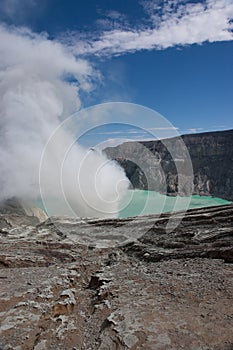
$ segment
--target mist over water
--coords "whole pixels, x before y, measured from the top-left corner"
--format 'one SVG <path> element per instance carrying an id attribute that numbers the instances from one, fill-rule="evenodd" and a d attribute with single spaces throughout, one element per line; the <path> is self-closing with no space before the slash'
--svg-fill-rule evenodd
<path id="1" fill-rule="evenodd" d="M 119 200 L 128 186 L 128 182 L 122 169 L 113 162 L 108 161 L 102 153 L 90 152 L 74 142 L 74 136 L 60 124 L 71 114 L 81 108 L 81 102 L 79 96 L 80 91 L 90 91 L 92 82 L 99 75 L 92 68 L 88 61 L 76 57 L 63 45 L 55 41 L 51 41 L 44 35 L 34 34 L 29 29 L 0 26 L 0 182 L 0 201 L 15 196 L 21 198 L 25 201 L 34 201 L 40 197 L 42 184 L 43 199 L 51 203 L 46 203 L 49 209 L 55 209 L 57 215 L 66 214 L 67 202 L 70 209 L 69 214 L 91 216 L 117 216 Z M 60 132 L 51 140 L 51 136 L 56 128 Z M 50 138 L 51 143 L 44 154 L 45 147 Z M 39 173 L 41 173 L 41 185 L 39 181 Z M 40 163 L 43 154 L 43 164 Z"/>
<path id="2" fill-rule="evenodd" d="M 150 194 L 147 205 L 144 191 L 127 191 L 129 184 L 123 169 L 115 162 L 110 160 L 99 150 L 85 148 L 77 143 L 78 137 L 74 130 L 78 131 L 79 137 L 82 130 L 98 126 L 100 122 L 109 124 L 109 114 L 118 123 L 135 124 L 137 119 L 137 127 L 149 129 L 155 125 L 157 139 L 164 137 L 164 132 L 170 132 L 169 136 L 177 136 L 177 131 L 169 122 L 153 111 L 136 105 L 123 103 L 102 105 L 88 112 L 76 113 L 75 128 L 71 128 L 73 121 L 66 123 L 68 117 L 81 109 L 80 91 L 90 92 L 94 81 L 98 78 L 98 74 L 87 60 L 79 59 L 63 44 L 49 40 L 46 36 L 33 33 L 29 29 L 0 26 L 0 185 L 0 201 L 16 196 L 27 202 L 39 202 L 49 215 L 65 215 L 83 217 L 109 217 L 122 216 L 130 216 L 167 211 L 186 209 L 188 205 L 186 198 L 183 209 L 181 199 L 174 204 L 175 198 L 168 199 L 156 193 Z M 192 174 L 191 162 L 187 161 L 190 178 Z M 133 154 L 133 161 L 138 162 L 137 154 Z M 177 155 L 169 150 L 175 160 Z M 135 128 L 130 131 L 135 134 Z M 175 164 L 179 168 L 179 161 Z"/>

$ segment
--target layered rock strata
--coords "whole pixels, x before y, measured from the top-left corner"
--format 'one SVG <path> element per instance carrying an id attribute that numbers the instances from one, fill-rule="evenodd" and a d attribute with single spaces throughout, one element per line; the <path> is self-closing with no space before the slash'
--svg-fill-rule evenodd
<path id="1" fill-rule="evenodd" d="M 0 215 L 0 349 L 5 350 L 81 349 L 86 350 L 157 349 L 230 350 L 233 346 L 233 228 L 233 205 L 188 211 L 179 226 L 171 232 L 166 229 L 170 218 L 170 214 L 164 214 L 159 217 L 154 215 L 135 218 L 106 220 L 56 218 L 40 223 L 34 217 L 23 214 L 4 213 Z M 177 221 L 185 213 L 176 213 Z M 105 248 L 100 248 L 102 239 Z M 112 231 L 115 235 L 111 241 Z"/>
<path id="2" fill-rule="evenodd" d="M 134 188 L 153 190 L 164 194 L 173 195 L 186 195 L 193 194 L 213 196 L 229 200 L 233 200 L 233 129 L 228 131 L 212 132 L 198 134 L 184 135 L 179 138 L 173 138 L 160 141 L 132 142 L 127 142 L 115 147 L 110 147 L 104 150 L 111 159 L 116 159 L 125 170 L 126 174 Z M 187 154 L 190 155 L 193 171 L 193 180 L 190 179 L 190 168 Z M 186 147 L 186 150 L 183 146 L 183 142 Z"/>

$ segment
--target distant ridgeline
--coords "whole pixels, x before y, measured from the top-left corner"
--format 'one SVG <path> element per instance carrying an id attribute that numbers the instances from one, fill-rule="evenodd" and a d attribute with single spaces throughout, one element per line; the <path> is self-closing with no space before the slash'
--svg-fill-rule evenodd
<path id="1" fill-rule="evenodd" d="M 178 186 L 178 178 L 176 166 L 168 149 L 171 149 L 177 155 L 178 161 L 186 163 L 182 157 L 181 147 L 179 137 L 166 139 L 167 148 L 160 140 L 139 142 L 145 149 L 150 151 L 144 152 L 141 147 L 138 147 L 138 142 L 128 142 L 122 144 L 116 147 L 109 147 L 104 150 L 108 157 L 116 160 L 125 170 L 127 176 L 131 182 L 133 188 L 148 190 L 152 190 L 169 195 L 190 195 L 190 189 L 185 185 L 187 176 L 185 172 L 185 166 L 183 171 L 179 171 L 179 189 Z M 190 134 L 181 136 L 187 148 L 191 158 L 194 176 L 192 194 L 207 195 L 221 198 L 229 200 L 233 200 L 233 130 L 194 134 Z M 150 161 L 154 157 L 157 161 L 157 166 Z M 144 164 L 143 171 L 138 164 Z M 138 159 L 137 164 L 131 159 Z"/>

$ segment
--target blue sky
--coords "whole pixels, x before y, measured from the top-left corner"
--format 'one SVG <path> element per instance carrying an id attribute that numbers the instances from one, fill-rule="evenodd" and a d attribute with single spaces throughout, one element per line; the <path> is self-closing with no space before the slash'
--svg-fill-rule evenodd
<path id="1" fill-rule="evenodd" d="M 164 116 L 182 133 L 229 129 L 233 126 L 233 0 L 184 1 L 174 0 L 165 1 L 109 0 L 90 1 L 78 0 L 2 0 L 0 14 L 1 22 L 8 26 L 27 27 L 34 33 L 46 32 L 49 40 L 62 43 L 77 57 L 89 62 L 95 71 L 92 88 L 79 92 L 83 107 L 87 107 L 100 103 L 112 101 L 121 101 L 135 103 L 154 109 Z"/>

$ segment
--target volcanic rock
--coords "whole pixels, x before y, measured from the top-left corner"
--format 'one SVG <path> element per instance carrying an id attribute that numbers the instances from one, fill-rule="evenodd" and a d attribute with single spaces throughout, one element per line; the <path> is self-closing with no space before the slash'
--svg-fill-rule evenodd
<path id="1" fill-rule="evenodd" d="M 223 131 L 184 135 L 182 136 L 164 140 L 136 142 L 127 142 L 115 147 L 106 148 L 105 151 L 109 158 L 114 159 L 124 168 L 127 176 L 131 182 L 133 188 L 154 190 L 161 193 L 171 195 L 188 195 L 193 194 L 213 196 L 229 200 L 233 200 L 233 129 L 227 131 Z M 190 179 L 190 174 L 187 174 L 187 153 L 182 145 L 182 140 L 186 146 L 191 159 L 193 170 L 193 180 Z M 176 166 L 177 162 L 182 165 L 177 172 Z M 169 151 L 170 149 L 173 153 L 173 158 Z M 178 185 L 178 175 L 179 177 L 179 188 Z"/>
<path id="2" fill-rule="evenodd" d="M 0 262 L 0 349 L 8 350 L 75 349 L 85 350 L 160 349 L 226 350 L 233 348 L 233 231 L 232 227 L 233 215 L 233 205 L 190 210 L 186 213 L 154 215 L 123 219 L 87 219 L 51 218 L 40 224 L 24 214 L 0 214 L 0 241 L 1 245 Z"/>

